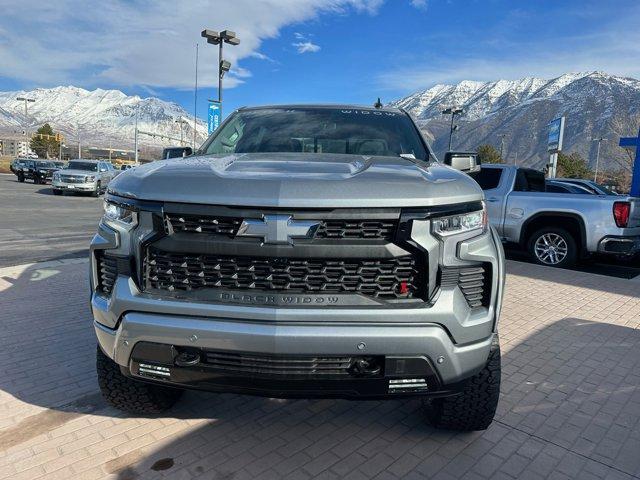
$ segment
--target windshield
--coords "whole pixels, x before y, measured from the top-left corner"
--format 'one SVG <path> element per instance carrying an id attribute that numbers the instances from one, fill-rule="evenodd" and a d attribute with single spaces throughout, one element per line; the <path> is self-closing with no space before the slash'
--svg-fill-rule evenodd
<path id="1" fill-rule="evenodd" d="M 402 154 L 412 154 L 418 159 L 427 160 L 427 151 L 413 123 L 406 114 L 392 111 L 363 109 L 317 108 L 275 108 L 238 111 L 206 143 L 201 150 L 203 154 L 288 152 L 347 154 L 371 156 L 398 156 Z"/>
<path id="2" fill-rule="evenodd" d="M 55 164 L 52 162 L 38 162 L 38 166 L 41 168 L 56 168 Z"/>
<path id="3" fill-rule="evenodd" d="M 67 169 L 90 171 L 94 172 L 97 171 L 97 163 L 85 162 L 69 162 Z"/>

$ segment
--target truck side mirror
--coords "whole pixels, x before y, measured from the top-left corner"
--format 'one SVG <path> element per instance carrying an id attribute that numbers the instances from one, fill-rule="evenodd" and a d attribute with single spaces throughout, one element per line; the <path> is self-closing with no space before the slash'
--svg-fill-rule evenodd
<path id="1" fill-rule="evenodd" d="M 189 156 L 193 154 L 193 150 L 192 147 L 185 147 L 183 151 L 183 157 Z"/>
<path id="2" fill-rule="evenodd" d="M 474 173 L 480 171 L 480 160 L 475 152 L 446 152 L 444 159 L 444 164 L 449 166 L 457 170 L 467 173 Z"/>

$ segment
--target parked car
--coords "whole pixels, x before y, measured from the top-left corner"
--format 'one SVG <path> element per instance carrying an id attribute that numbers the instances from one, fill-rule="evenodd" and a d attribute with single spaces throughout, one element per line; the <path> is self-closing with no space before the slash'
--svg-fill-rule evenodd
<path id="1" fill-rule="evenodd" d="M 115 169 L 109 162 L 94 160 L 77 159 L 69 161 L 68 165 L 64 169 L 56 171 L 53 175 L 52 185 L 54 195 L 60 195 L 65 191 L 90 193 L 94 196 L 98 196 L 105 191 L 110 181 L 115 177 L 116 173 Z"/>
<path id="2" fill-rule="evenodd" d="M 41 160 L 36 160 L 24 159 L 15 165 L 15 173 L 19 182 L 23 182 L 26 180 L 32 180 L 36 184 L 45 184 L 51 180 L 53 172 L 58 168 L 51 161 Z"/>
<path id="3" fill-rule="evenodd" d="M 549 266 L 570 266 L 580 257 L 593 253 L 620 255 L 632 255 L 640 251 L 640 198 L 629 197 L 545 192 L 545 178 L 543 173 L 532 169 L 503 165 L 483 165 L 481 171 L 473 176 L 485 192 L 490 221 L 504 242 L 515 245 L 527 250 L 534 261 Z"/>
<path id="4" fill-rule="evenodd" d="M 546 180 L 546 192 L 553 193 L 560 193 L 583 194 L 596 194 L 586 188 L 576 184 L 567 183 L 560 181 L 550 180 Z"/>
<path id="5" fill-rule="evenodd" d="M 497 330 L 504 280 L 504 260 L 499 237 L 487 226 L 482 191 L 466 174 L 437 162 L 410 116 L 403 110 L 345 106 L 240 108 L 211 136 L 197 155 L 180 161 L 160 160 L 121 174 L 109 185 L 103 218 L 91 245 L 91 303 L 98 342 L 97 367 L 99 384 L 105 398 L 112 406 L 131 412 L 154 414 L 172 406 L 184 388 L 280 397 L 334 397 L 393 399 L 410 395 L 425 398 L 429 420 L 436 426 L 464 430 L 485 429 L 492 422 L 499 396 L 500 360 Z M 450 153 L 444 161 L 462 170 L 476 170 L 476 155 Z"/>
<path id="6" fill-rule="evenodd" d="M 615 192 L 606 186 L 590 180 L 585 179 L 563 178 L 556 178 L 555 180 L 562 182 L 580 186 L 589 190 L 592 194 L 616 196 L 620 194 Z"/>
<path id="7" fill-rule="evenodd" d="M 11 162 L 10 167 L 10 171 L 16 175 L 18 174 L 18 171 L 22 171 L 22 169 L 27 161 L 29 161 L 29 159 L 25 158 L 16 158 Z"/>

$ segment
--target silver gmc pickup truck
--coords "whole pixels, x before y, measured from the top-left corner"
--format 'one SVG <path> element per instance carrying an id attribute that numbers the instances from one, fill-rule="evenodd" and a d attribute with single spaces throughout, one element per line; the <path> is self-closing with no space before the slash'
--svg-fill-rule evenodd
<path id="1" fill-rule="evenodd" d="M 277 106 L 241 109 L 233 113 L 192 157 L 154 162 L 123 172 L 109 184 L 103 217 L 91 245 L 91 304 L 98 343 L 97 364 L 99 384 L 106 399 L 115 407 L 135 413 L 155 413 L 172 406 L 184 388 L 285 398 L 373 398 L 424 397 L 429 420 L 438 427 L 463 430 L 485 429 L 492 422 L 499 396 L 500 358 L 497 329 L 504 284 L 504 258 L 499 235 L 488 226 L 482 190 L 464 171 L 477 170 L 473 155 L 450 154 L 442 164 L 435 159 L 410 116 L 402 110 L 344 106 Z"/>
<path id="2" fill-rule="evenodd" d="M 481 171 L 472 174 L 485 192 L 490 223 L 504 242 L 518 245 L 527 250 L 534 261 L 546 265 L 562 267 L 569 266 L 582 256 L 595 253 L 631 256 L 640 252 L 640 198 L 611 195 L 595 195 L 545 192 L 545 175 L 537 170 L 506 165 L 482 165 Z"/>

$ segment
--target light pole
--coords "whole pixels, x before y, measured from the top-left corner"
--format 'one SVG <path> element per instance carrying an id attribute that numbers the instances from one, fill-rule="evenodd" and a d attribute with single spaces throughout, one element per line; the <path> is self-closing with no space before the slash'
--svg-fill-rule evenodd
<path id="1" fill-rule="evenodd" d="M 61 141 L 59 144 L 59 160 L 61 161 L 63 160 L 62 155 L 62 151 L 63 147 L 66 148 L 66 145 Z"/>
<path id="2" fill-rule="evenodd" d="M 182 146 L 184 145 L 183 138 L 183 125 L 187 123 L 184 119 L 181 118 L 173 122 L 181 124 L 180 125 L 180 146 Z"/>
<path id="3" fill-rule="evenodd" d="M 454 130 L 457 130 L 457 128 L 454 128 L 454 121 L 456 115 L 461 115 L 465 112 L 463 108 L 453 107 L 449 107 L 442 111 L 442 115 L 451 115 L 450 133 L 449 138 L 449 144 L 448 151 L 451 151 L 452 143 L 452 138 Z"/>
<path id="4" fill-rule="evenodd" d="M 28 118 L 28 103 L 32 103 L 35 102 L 35 99 L 24 97 L 17 97 L 16 100 L 19 101 L 23 101 L 24 103 L 25 127 L 24 125 L 25 138 L 26 137 L 28 138 L 27 124 Z"/>
<path id="5" fill-rule="evenodd" d="M 231 63 L 223 59 L 223 44 L 225 43 L 236 46 L 240 44 L 240 39 L 236 37 L 235 31 L 225 30 L 221 32 L 206 29 L 201 32 L 201 36 L 207 39 L 207 43 L 219 46 L 218 77 L 218 98 L 217 102 L 220 109 L 220 118 L 222 118 L 222 83 L 224 74 L 230 70 Z"/>
<path id="6" fill-rule="evenodd" d="M 500 155 L 501 160 L 504 161 L 504 157 L 503 157 L 505 138 L 506 134 L 501 134 L 500 137 L 501 140 Z"/>
<path id="7" fill-rule="evenodd" d="M 136 105 L 135 121 L 135 125 L 134 144 L 134 155 L 135 163 L 137 166 L 139 162 L 138 151 L 138 118 L 139 104 Z"/>
<path id="8" fill-rule="evenodd" d="M 597 180 L 599 165 L 599 160 L 601 143 L 606 140 L 606 138 L 601 137 L 597 138 L 594 138 L 591 140 L 597 142 L 596 163 L 595 167 L 594 180 L 597 184 Z"/>

